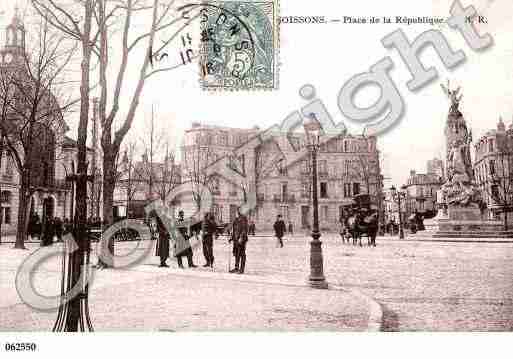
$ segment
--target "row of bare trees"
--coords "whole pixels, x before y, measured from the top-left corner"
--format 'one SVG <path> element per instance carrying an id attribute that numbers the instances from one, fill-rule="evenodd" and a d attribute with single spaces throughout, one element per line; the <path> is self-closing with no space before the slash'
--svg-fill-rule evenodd
<path id="1" fill-rule="evenodd" d="M 77 180 L 76 195 L 76 223 L 86 223 L 87 176 L 81 175 L 87 173 L 86 146 L 88 122 L 90 115 L 90 102 L 93 90 L 99 102 L 98 115 L 101 127 L 101 145 L 103 152 L 103 218 L 108 223 L 112 223 L 113 195 L 117 177 L 117 161 L 123 141 L 133 124 L 145 85 L 154 74 L 172 69 L 150 67 L 150 55 L 158 33 L 167 29 L 182 19 L 174 15 L 173 1 L 159 0 L 80 0 L 71 2 L 63 0 L 29 0 L 41 24 L 38 41 L 33 42 L 41 47 L 35 51 L 33 44 L 24 56 L 32 86 L 27 87 L 22 77 L 27 75 L 2 76 L 2 85 L 11 96 L 2 96 L 2 122 L 0 137 L 4 138 L 20 172 L 21 180 L 19 221 L 17 247 L 23 247 L 26 234 L 26 218 L 31 186 L 30 166 L 27 162 L 34 147 L 31 139 L 36 137 L 37 123 L 48 125 L 46 118 L 59 116 L 74 104 L 79 103 Z M 75 100 L 63 101 L 60 93 L 74 93 L 63 91 L 73 77 L 79 85 L 79 93 Z M 13 135 L 12 129 L 7 129 L 12 111 L 26 120 Z M 134 84 L 130 83 L 128 74 L 138 74 Z M 119 103 L 122 98 L 128 100 L 126 106 Z M 75 74 L 69 74 L 71 68 Z"/>
<path id="2" fill-rule="evenodd" d="M 129 205 L 137 199 L 147 202 L 149 200 L 159 199 L 164 203 L 168 204 L 174 198 L 170 198 L 172 191 L 180 184 L 181 180 L 179 168 L 175 161 L 175 152 L 171 145 L 169 138 L 166 138 L 165 133 L 161 128 L 156 128 L 154 115 L 152 110 L 151 122 L 145 127 L 149 129 L 136 141 L 131 141 L 125 146 L 123 155 L 119 157 L 117 168 L 118 186 L 124 190 L 126 194 L 127 211 L 131 206 Z"/>
<path id="3" fill-rule="evenodd" d="M 31 31 L 22 35 L 16 47 L 12 49 L 12 60 L 0 68 L 0 155 L 7 154 L 6 158 L 15 164 L 20 182 L 17 233 L 15 248 L 24 248 L 27 227 L 30 198 L 39 187 L 53 185 L 53 171 L 56 155 L 53 151 L 60 137 L 53 135 L 67 130 L 63 117 L 72 110 L 78 100 L 72 98 L 69 88 L 74 84 L 69 78 L 68 68 L 77 50 L 76 46 L 68 42 L 62 34 L 53 30 L 48 22 L 42 18 L 38 18 L 30 24 Z M 24 49 L 29 45 L 31 52 Z"/>

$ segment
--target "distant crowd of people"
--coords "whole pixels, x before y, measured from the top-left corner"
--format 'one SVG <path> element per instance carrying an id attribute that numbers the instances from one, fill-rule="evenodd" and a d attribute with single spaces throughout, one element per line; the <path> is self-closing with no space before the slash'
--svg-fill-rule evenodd
<path id="1" fill-rule="evenodd" d="M 47 246 L 51 245 L 56 241 L 62 241 L 63 236 L 72 231 L 73 227 L 73 223 L 67 217 L 63 219 L 57 216 L 57 217 L 48 216 L 45 218 L 41 219 L 38 213 L 34 212 L 30 214 L 27 229 L 27 235 L 34 241 L 40 241 L 41 246 Z M 87 223 L 87 228 L 92 228 L 101 227 L 102 223 L 101 219 L 97 217 L 90 217 Z"/>
<path id="2" fill-rule="evenodd" d="M 28 225 L 27 232 L 33 241 L 34 240 L 40 241 L 41 246 L 48 246 L 53 244 L 55 240 L 62 241 L 62 236 L 71 230 L 71 223 L 67 217 L 63 220 L 59 217 L 53 217 L 49 216 L 41 220 L 37 213 L 32 213 L 29 220 Z"/>

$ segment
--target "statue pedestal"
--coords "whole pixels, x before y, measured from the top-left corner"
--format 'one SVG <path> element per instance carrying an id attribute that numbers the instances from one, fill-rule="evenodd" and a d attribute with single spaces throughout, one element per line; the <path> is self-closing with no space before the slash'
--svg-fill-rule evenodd
<path id="1" fill-rule="evenodd" d="M 512 233 L 503 231 L 503 225 L 501 221 L 488 220 L 483 217 L 479 208 L 455 206 L 451 206 L 445 211 L 440 209 L 437 216 L 432 220 L 432 237 L 467 238 L 479 238 L 510 237 Z"/>

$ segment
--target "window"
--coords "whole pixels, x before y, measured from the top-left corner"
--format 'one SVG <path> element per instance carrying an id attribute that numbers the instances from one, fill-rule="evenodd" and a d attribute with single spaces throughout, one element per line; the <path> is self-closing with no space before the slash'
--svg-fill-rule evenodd
<path id="1" fill-rule="evenodd" d="M 306 198 L 310 197 L 309 196 L 309 183 L 307 182 L 303 182 L 301 185 L 301 197 Z"/>
<path id="2" fill-rule="evenodd" d="M 226 132 L 221 132 L 219 135 L 218 139 L 219 145 L 223 146 L 227 146 L 228 142 L 228 136 Z"/>
<path id="3" fill-rule="evenodd" d="M 321 160 L 320 162 L 319 160 L 319 165 L 318 172 L 321 173 L 327 173 L 327 161 L 325 160 Z"/>
<path id="4" fill-rule="evenodd" d="M 348 141 L 344 141 L 343 144 L 343 150 L 344 152 L 348 152 Z"/>
<path id="5" fill-rule="evenodd" d="M 495 173 L 495 160 L 490 160 L 489 165 L 489 170 L 491 175 L 494 175 Z"/>
<path id="6" fill-rule="evenodd" d="M 322 212 L 321 210 L 322 215 L 322 219 L 325 221 L 328 221 L 328 213 L 329 215 L 328 207 L 329 206 L 326 205 L 322 206 Z"/>
<path id="7" fill-rule="evenodd" d="M 237 196 L 237 185 L 233 184 L 231 184 L 231 192 L 230 190 L 229 196 L 233 197 Z"/>
<path id="8" fill-rule="evenodd" d="M 353 196 L 360 194 L 360 183 L 356 182 L 354 183 L 353 184 Z"/>
<path id="9" fill-rule="evenodd" d="M 499 190 L 498 185 L 492 185 L 491 188 L 491 192 L 493 199 L 498 199 L 499 195 Z"/>
<path id="10" fill-rule="evenodd" d="M 344 197 L 351 197 L 351 184 L 349 183 L 344 183 Z"/>
<path id="11" fill-rule="evenodd" d="M 8 176 L 12 176 L 13 174 L 13 161 L 12 157 L 8 154 L 6 157 L 5 161 L 6 165 L 5 174 Z"/>
<path id="12" fill-rule="evenodd" d="M 302 173 L 307 173 L 311 172 L 309 170 L 308 160 L 303 160 L 301 163 L 301 169 Z"/>
<path id="13" fill-rule="evenodd" d="M 328 198 L 328 186 L 327 182 L 321 182 L 320 185 L 320 198 Z"/>
<path id="14" fill-rule="evenodd" d="M 284 166 L 284 161 L 282 161 L 280 160 L 277 165 L 278 171 L 280 175 L 286 176 L 287 174 L 287 168 L 288 167 Z"/>
<path id="15" fill-rule="evenodd" d="M 9 191 L 2 191 L 0 197 L 1 204 L 2 203 L 10 204 L 11 202 L 11 192 Z"/>
<path id="16" fill-rule="evenodd" d="M 220 183 L 219 178 L 215 177 L 212 181 L 212 190 L 213 194 L 220 194 Z"/>
<path id="17" fill-rule="evenodd" d="M 5 207 L 4 209 L 3 207 L 4 215 L 4 223 L 7 224 L 11 224 L 11 208 L 9 207 Z"/>
<path id="18" fill-rule="evenodd" d="M 287 185 L 288 184 L 284 183 L 282 185 L 282 201 L 286 201 L 288 197 L 287 189 Z"/>

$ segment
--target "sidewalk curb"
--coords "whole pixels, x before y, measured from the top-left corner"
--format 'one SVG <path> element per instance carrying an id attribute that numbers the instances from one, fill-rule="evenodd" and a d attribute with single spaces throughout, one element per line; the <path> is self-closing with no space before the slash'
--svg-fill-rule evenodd
<path id="1" fill-rule="evenodd" d="M 371 297 L 364 294 L 361 291 L 352 289 L 350 290 L 351 294 L 366 302 L 369 308 L 369 317 L 368 322 L 367 331 L 372 332 L 380 332 L 382 328 L 383 320 L 383 311 L 381 305 L 375 300 Z M 332 287 L 338 287 L 334 286 Z M 343 289 L 339 287 L 338 288 Z"/>

